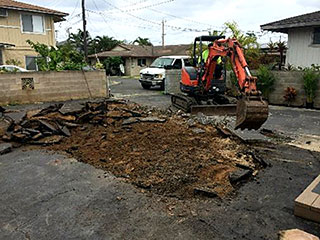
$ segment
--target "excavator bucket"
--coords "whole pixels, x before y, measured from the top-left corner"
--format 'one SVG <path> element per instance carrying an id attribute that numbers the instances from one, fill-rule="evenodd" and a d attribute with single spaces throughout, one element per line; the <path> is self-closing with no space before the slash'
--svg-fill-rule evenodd
<path id="1" fill-rule="evenodd" d="M 245 129 L 252 130 L 252 129 L 256 130 L 260 128 L 268 118 L 268 103 L 260 98 L 261 97 L 252 96 L 250 97 L 243 97 L 242 99 L 238 100 L 237 106 L 236 123 L 235 129 L 239 129 L 243 130 Z"/>

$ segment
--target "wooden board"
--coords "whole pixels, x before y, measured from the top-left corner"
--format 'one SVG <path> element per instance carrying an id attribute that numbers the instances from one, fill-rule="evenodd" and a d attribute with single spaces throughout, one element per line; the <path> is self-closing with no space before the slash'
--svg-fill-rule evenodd
<path id="1" fill-rule="evenodd" d="M 320 174 L 295 200 L 295 205 L 294 214 L 297 216 L 314 221 L 319 222 L 320 222 Z"/>

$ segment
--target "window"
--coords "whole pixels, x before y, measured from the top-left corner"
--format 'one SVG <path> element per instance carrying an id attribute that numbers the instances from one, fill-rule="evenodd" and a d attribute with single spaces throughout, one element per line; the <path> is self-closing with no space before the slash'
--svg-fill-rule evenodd
<path id="1" fill-rule="evenodd" d="M 153 63 L 149 66 L 152 67 L 163 68 L 165 66 L 171 65 L 174 59 L 172 58 L 157 58 L 157 59 L 153 61 Z"/>
<path id="2" fill-rule="evenodd" d="M 313 44 L 320 44 L 320 27 L 318 27 L 314 29 L 313 38 Z"/>
<path id="3" fill-rule="evenodd" d="M 26 56 L 26 69 L 29 70 L 33 70 L 37 71 L 37 65 L 36 61 L 37 57 L 31 56 Z"/>
<path id="4" fill-rule="evenodd" d="M 0 8 L 0 17 L 7 17 L 8 15 L 7 9 Z"/>
<path id="5" fill-rule="evenodd" d="M 145 66 L 146 66 L 146 59 L 138 59 L 138 66 L 142 67 Z"/>
<path id="6" fill-rule="evenodd" d="M 176 59 L 173 65 L 174 69 L 181 69 L 182 67 L 182 60 L 180 59 Z"/>
<path id="7" fill-rule="evenodd" d="M 193 66 L 192 61 L 192 59 L 184 59 L 184 64 L 186 67 L 189 66 Z"/>
<path id="8" fill-rule="evenodd" d="M 23 14 L 21 18 L 22 20 L 23 33 L 24 32 L 39 33 L 43 33 L 44 31 L 43 17 L 42 16 L 32 15 Z"/>

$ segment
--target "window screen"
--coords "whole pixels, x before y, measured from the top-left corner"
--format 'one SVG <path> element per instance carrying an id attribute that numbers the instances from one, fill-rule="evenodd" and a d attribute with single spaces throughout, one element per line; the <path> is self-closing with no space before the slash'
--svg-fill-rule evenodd
<path id="1" fill-rule="evenodd" d="M 313 44 L 320 44 L 320 27 L 314 29 L 313 40 Z"/>
<path id="2" fill-rule="evenodd" d="M 32 16 L 33 24 L 33 32 L 40 33 L 44 32 L 43 31 L 43 20 L 42 16 Z"/>
<path id="3" fill-rule="evenodd" d="M 37 68 L 36 59 L 37 57 L 30 56 L 26 56 L 26 69 L 29 70 L 35 70 L 36 72 Z"/>

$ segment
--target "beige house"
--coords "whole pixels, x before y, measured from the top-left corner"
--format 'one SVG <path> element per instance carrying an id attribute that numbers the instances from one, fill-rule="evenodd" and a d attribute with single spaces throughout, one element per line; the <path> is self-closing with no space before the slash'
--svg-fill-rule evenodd
<path id="1" fill-rule="evenodd" d="M 0 0 L 0 65 L 5 64 L 9 60 L 15 60 L 21 62 L 20 66 L 30 70 L 37 70 L 36 62 L 35 61 L 37 54 L 34 52 L 26 41 L 29 40 L 53 46 L 56 46 L 54 23 L 57 22 L 63 21 L 68 14 L 61 12 L 33 5 L 10 0 Z"/>
<path id="2" fill-rule="evenodd" d="M 120 44 L 109 51 L 101 52 L 94 55 L 90 55 L 89 58 L 93 65 L 99 59 L 100 62 L 103 62 L 105 58 L 110 57 L 115 57 L 115 56 L 123 58 L 124 65 L 125 75 L 130 76 L 134 76 L 139 75 L 140 70 L 150 65 L 157 57 L 164 56 L 171 56 L 169 55 L 182 56 L 189 55 L 190 44 L 174 45 L 168 45 L 163 47 L 161 46 L 144 46 L 129 44 Z"/>

